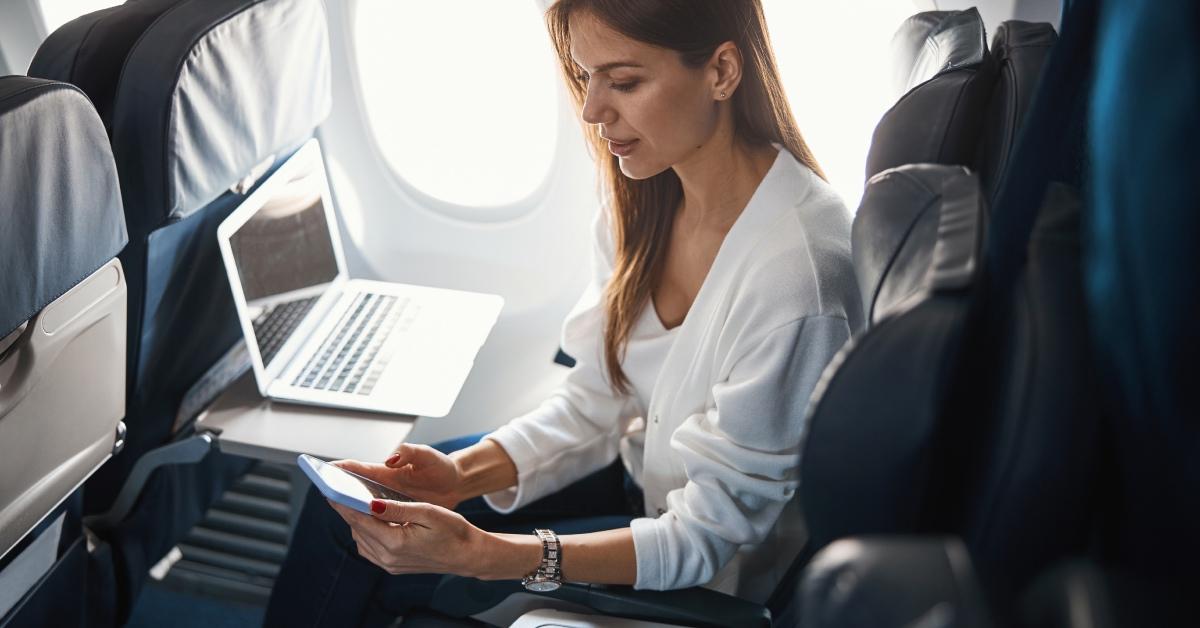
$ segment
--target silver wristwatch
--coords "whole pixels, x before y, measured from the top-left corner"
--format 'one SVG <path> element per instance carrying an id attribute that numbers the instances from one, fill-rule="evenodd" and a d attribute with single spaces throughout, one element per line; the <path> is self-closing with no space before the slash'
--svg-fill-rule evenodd
<path id="1" fill-rule="evenodd" d="M 533 532 L 542 541 L 542 559 L 538 568 L 533 572 L 525 576 L 522 580 L 522 584 L 527 590 L 535 592 L 548 592 L 556 590 L 562 585 L 561 552 L 561 545 L 557 536 L 553 531 L 546 529 L 537 529 Z"/>

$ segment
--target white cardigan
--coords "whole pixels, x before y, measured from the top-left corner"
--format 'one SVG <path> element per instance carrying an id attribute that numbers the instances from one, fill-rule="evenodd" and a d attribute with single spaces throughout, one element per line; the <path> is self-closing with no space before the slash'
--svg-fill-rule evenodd
<path id="1" fill-rule="evenodd" d="M 501 445 L 517 465 L 518 486 L 484 497 L 495 510 L 508 513 L 558 490 L 610 464 L 619 453 L 644 492 L 647 517 L 631 521 L 637 561 L 636 588 L 662 590 L 702 585 L 759 602 L 766 599 L 805 540 L 799 506 L 793 498 L 799 482 L 798 461 L 808 399 L 825 366 L 862 323 L 860 300 L 850 261 L 850 215 L 833 189 L 783 149 L 728 234 L 683 324 L 677 328 L 648 400 L 613 394 L 604 375 L 601 294 L 612 270 L 613 248 L 606 220 L 598 220 L 594 278 L 564 324 L 562 346 L 577 362 L 565 381 L 543 405 L 486 436 Z M 622 362 L 627 373 L 643 366 L 634 350 Z"/>

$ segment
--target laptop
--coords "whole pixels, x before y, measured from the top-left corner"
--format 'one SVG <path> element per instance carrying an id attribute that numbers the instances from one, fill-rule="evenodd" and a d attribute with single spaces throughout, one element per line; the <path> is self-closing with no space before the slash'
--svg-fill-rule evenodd
<path id="1" fill-rule="evenodd" d="M 393 283 L 356 279 L 348 276 L 320 147 L 315 138 L 307 142 L 218 226 L 219 244 L 259 390 L 264 397 L 303 404 L 429 417 L 448 415 L 479 350 L 497 319 L 503 303 L 500 296 Z"/>

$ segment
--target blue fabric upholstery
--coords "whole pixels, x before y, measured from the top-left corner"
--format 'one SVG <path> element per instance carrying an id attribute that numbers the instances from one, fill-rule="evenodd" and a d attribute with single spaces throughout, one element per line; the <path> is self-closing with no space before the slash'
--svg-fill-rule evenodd
<path id="1" fill-rule="evenodd" d="M 1113 500 L 1110 551 L 1118 565 L 1142 575 L 1177 581 L 1195 578 L 1200 540 L 1200 407 L 1189 365 L 1200 353 L 1200 294 L 1195 273 L 1200 264 L 1196 239 L 1200 229 L 1195 179 L 1200 170 L 1200 77 L 1200 5 L 1191 0 L 1109 0 L 1101 26 L 1089 131 L 1094 173 L 1090 189 L 1096 217 L 1089 224 L 1088 301 L 1091 327 L 1107 384 L 1104 398 L 1109 408 L 1116 472 L 1109 496 Z"/>

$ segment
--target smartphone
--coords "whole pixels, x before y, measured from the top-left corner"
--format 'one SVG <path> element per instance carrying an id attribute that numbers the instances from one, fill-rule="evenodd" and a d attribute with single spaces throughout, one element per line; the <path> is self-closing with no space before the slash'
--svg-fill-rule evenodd
<path id="1" fill-rule="evenodd" d="M 334 502 L 366 514 L 371 514 L 370 504 L 373 499 L 384 499 L 402 502 L 411 502 L 416 501 L 411 497 L 366 478 L 348 471 L 307 454 L 300 454 L 297 459 L 299 467 L 317 487 L 324 496 Z"/>

